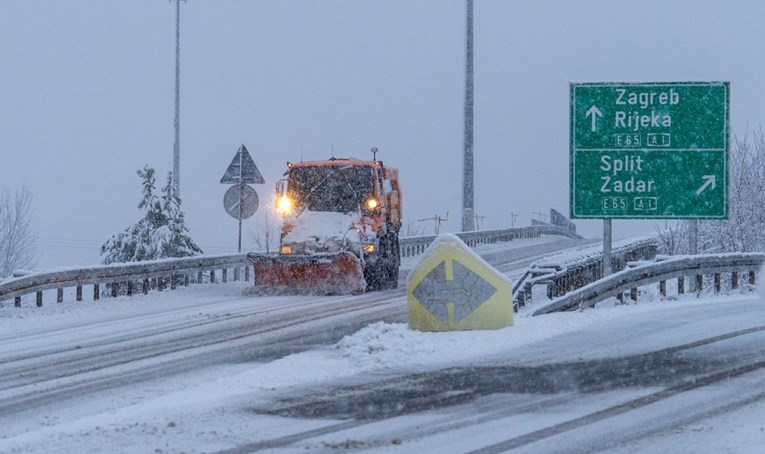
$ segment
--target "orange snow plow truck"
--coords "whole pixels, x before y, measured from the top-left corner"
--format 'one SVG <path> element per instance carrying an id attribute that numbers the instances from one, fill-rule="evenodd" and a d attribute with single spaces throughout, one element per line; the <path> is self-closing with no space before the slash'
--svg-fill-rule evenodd
<path id="1" fill-rule="evenodd" d="M 400 263 L 398 234 L 402 223 L 402 202 L 397 169 L 386 166 L 379 160 L 367 161 L 352 158 L 332 158 L 328 160 L 288 163 L 286 178 L 279 181 L 276 187 L 276 205 L 283 218 L 279 254 L 249 253 L 248 257 L 254 262 L 255 285 L 261 292 L 287 294 L 358 294 L 366 291 L 397 288 Z"/>

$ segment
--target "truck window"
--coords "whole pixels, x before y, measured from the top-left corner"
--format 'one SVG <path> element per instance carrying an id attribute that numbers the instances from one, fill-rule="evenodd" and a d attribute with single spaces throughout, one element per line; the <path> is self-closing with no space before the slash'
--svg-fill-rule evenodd
<path id="1" fill-rule="evenodd" d="M 311 211 L 326 211 L 346 213 L 358 211 L 369 197 L 374 195 L 374 175 L 371 167 L 361 166 L 347 166 L 343 167 L 331 166 L 315 166 L 313 167 L 297 167 L 290 170 L 288 189 L 289 195 L 299 209 L 307 209 Z"/>

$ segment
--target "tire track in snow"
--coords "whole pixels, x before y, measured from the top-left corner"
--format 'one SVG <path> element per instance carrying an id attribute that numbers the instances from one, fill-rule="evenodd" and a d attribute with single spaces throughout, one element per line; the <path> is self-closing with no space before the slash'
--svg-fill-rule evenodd
<path id="1" fill-rule="evenodd" d="M 310 347 L 312 342 L 320 342 L 328 335 L 335 337 L 347 333 L 337 319 L 353 315 L 362 320 L 378 320 L 385 314 L 395 313 L 395 306 L 401 304 L 401 299 L 391 301 L 391 295 L 377 293 L 375 298 L 365 298 L 354 303 L 342 302 L 314 306 L 308 313 L 294 312 L 274 317 L 270 320 L 259 319 L 212 331 L 201 337 L 198 332 L 182 331 L 182 335 L 171 340 L 154 342 L 150 339 L 131 345 L 116 344 L 106 351 L 77 351 L 78 356 L 61 360 L 43 355 L 35 358 L 36 362 L 17 369 L 3 368 L 0 378 L 0 417 L 59 399 L 70 398 L 121 385 L 220 363 L 242 361 L 240 349 L 234 347 L 245 345 L 247 351 L 256 352 L 257 357 L 248 360 L 267 359 Z M 328 333 L 314 327 L 319 323 L 336 331 Z M 20 371 L 37 371 L 34 376 L 18 377 Z M 357 322 L 352 322 L 351 329 L 358 329 Z"/>
<path id="2" fill-rule="evenodd" d="M 442 387 L 456 370 L 450 369 L 429 373 L 415 374 L 415 378 L 431 374 L 430 383 L 440 385 L 429 397 L 419 396 L 416 404 L 403 406 L 400 411 L 376 416 L 369 413 L 369 400 L 364 400 L 365 389 L 380 393 L 381 384 L 373 382 L 366 385 L 332 390 L 323 395 L 309 394 L 306 400 L 294 399 L 292 404 L 265 413 L 295 417 L 346 419 L 341 422 L 321 428 L 245 445 L 219 452 L 229 454 L 249 452 L 260 449 L 285 447 L 334 434 L 340 435 L 344 431 L 363 426 L 372 426 L 397 417 L 435 409 L 462 405 L 473 401 L 476 397 L 509 392 L 507 383 L 498 383 L 493 386 L 476 387 L 470 380 L 464 379 L 467 393 L 444 392 Z M 673 383 L 661 390 L 566 421 L 472 451 L 476 454 L 498 453 L 521 447 L 661 401 L 680 394 L 698 389 L 765 368 L 765 362 L 760 354 L 755 360 L 739 364 L 722 361 L 713 365 L 715 369 L 687 375 L 680 383 Z M 575 401 L 587 401 L 593 393 L 609 391 L 614 387 L 614 382 L 593 383 L 580 394 L 540 394 L 541 398 L 509 405 L 504 400 L 496 405 L 482 406 L 479 413 L 462 414 L 433 421 L 429 424 L 403 433 L 393 431 L 379 438 L 387 441 L 392 438 L 407 439 L 420 438 L 484 423 L 530 411 L 536 411 Z M 765 325 L 701 339 L 692 342 L 626 358 L 624 360 L 659 358 L 741 337 L 765 332 Z M 333 413 L 331 408 L 348 408 L 352 401 L 367 412 L 361 417 Z M 395 397 L 400 401 L 407 394 L 398 389 L 397 381 L 412 380 L 410 376 L 386 380 L 384 387 L 396 390 Z M 478 368 L 472 368 L 466 375 L 481 376 L 484 372 Z M 651 382 L 654 370 L 642 370 L 642 374 Z M 337 402 L 337 396 L 345 396 L 348 402 Z M 329 404 L 329 413 L 321 411 L 324 404 Z M 372 447 L 375 443 L 369 442 L 364 447 Z M 385 395 L 373 401 L 386 400 Z M 640 381 L 641 376 L 635 376 L 633 380 Z"/>

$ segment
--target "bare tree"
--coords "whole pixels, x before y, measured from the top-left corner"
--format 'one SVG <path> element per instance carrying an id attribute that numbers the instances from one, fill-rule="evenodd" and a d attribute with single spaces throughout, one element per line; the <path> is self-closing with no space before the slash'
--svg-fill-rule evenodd
<path id="1" fill-rule="evenodd" d="M 670 255 L 687 254 L 688 252 L 688 223 L 684 221 L 682 222 L 677 222 L 674 227 L 666 227 L 662 229 L 657 225 L 654 226 L 659 240 L 659 247 L 662 254 Z"/>
<path id="2" fill-rule="evenodd" d="M 256 221 L 254 230 L 249 230 L 251 241 L 255 244 L 259 251 L 264 251 L 268 253 L 277 248 L 279 243 L 280 227 L 278 220 L 278 216 L 274 214 L 271 210 L 266 209 L 262 217 Z"/>
<path id="3" fill-rule="evenodd" d="M 420 236 L 424 235 L 424 228 L 421 226 L 410 221 L 406 226 L 405 231 L 404 237 L 409 237 Z"/>
<path id="4" fill-rule="evenodd" d="M 765 237 L 762 233 L 765 229 L 765 156 L 765 136 L 761 130 L 751 133 L 747 131 L 742 138 L 734 137 L 729 162 L 729 219 L 725 221 L 714 221 L 699 223 L 699 252 L 742 252 L 765 251 Z"/>
<path id="5" fill-rule="evenodd" d="M 37 253 L 36 244 L 36 239 L 31 227 L 31 211 L 32 193 L 24 187 L 12 194 L 10 189 L 4 189 L 0 194 L 0 277 L 10 276 L 14 269 L 30 267 L 34 265 Z"/>
<path id="6" fill-rule="evenodd" d="M 699 223 L 699 252 L 704 253 L 727 252 L 744 252 L 765 251 L 765 196 L 765 135 L 761 129 L 753 132 L 748 131 L 741 137 L 734 137 L 729 158 L 729 171 L 728 220 L 718 221 L 704 221 Z M 671 228 L 661 229 L 655 225 L 663 254 L 688 254 L 688 223 L 684 221 Z"/>

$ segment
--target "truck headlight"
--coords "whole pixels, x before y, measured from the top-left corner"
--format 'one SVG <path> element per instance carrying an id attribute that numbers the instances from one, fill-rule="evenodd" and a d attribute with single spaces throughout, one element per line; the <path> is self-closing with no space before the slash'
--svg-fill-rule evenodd
<path id="1" fill-rule="evenodd" d="M 292 207 L 292 201 L 287 196 L 283 196 L 278 198 L 276 202 L 276 206 L 278 211 L 282 214 L 287 214 L 291 211 Z"/>
<path id="2" fill-rule="evenodd" d="M 373 198 L 369 198 L 366 203 L 366 205 L 369 210 L 373 210 L 379 206 L 379 202 L 377 199 Z"/>
<path id="3" fill-rule="evenodd" d="M 371 254 L 375 252 L 376 249 L 374 244 L 363 245 L 363 252 L 367 254 Z"/>

